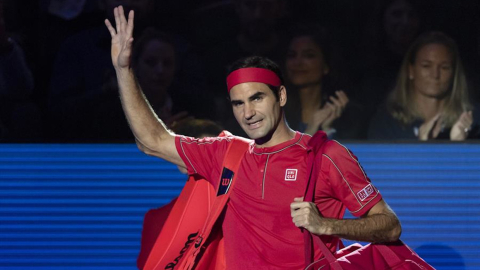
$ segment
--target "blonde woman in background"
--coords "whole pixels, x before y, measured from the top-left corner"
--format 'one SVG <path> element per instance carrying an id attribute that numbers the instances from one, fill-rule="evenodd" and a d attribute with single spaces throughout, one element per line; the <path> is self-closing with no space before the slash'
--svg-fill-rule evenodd
<path id="1" fill-rule="evenodd" d="M 385 105 L 381 107 L 370 123 L 369 139 L 416 139 L 424 141 L 432 139 L 448 139 L 454 141 L 462 141 L 468 138 L 479 138 L 479 125 L 478 121 L 480 117 L 469 99 L 465 73 L 459 55 L 458 49 L 455 41 L 441 32 L 428 32 L 416 39 L 407 52 L 401 66 L 395 87 L 391 93 Z"/>

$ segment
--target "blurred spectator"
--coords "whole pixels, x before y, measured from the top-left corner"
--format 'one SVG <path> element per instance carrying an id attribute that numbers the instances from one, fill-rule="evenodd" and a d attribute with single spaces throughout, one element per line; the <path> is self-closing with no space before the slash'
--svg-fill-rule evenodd
<path id="1" fill-rule="evenodd" d="M 149 254 L 155 243 L 157 238 L 160 233 L 166 219 L 173 206 L 176 201 L 176 198 L 169 203 L 159 208 L 149 210 L 145 215 L 143 225 L 141 244 L 141 248 L 137 260 L 137 265 L 138 269 L 143 269 Z M 222 131 L 222 127 L 209 120 L 188 118 L 181 121 L 177 122 L 172 126 L 172 130 L 177 134 L 199 138 L 218 136 Z M 182 173 L 187 174 L 186 168 L 179 167 L 178 168 Z"/>
<path id="2" fill-rule="evenodd" d="M 32 96 L 34 85 L 33 76 L 26 62 L 23 50 L 9 35 L 6 31 L 4 16 L 4 1 L 0 0 L 0 140 L 3 141 L 36 141 L 41 138 L 42 120 L 38 106 L 32 100 Z"/>
<path id="3" fill-rule="evenodd" d="M 202 107 L 197 104 L 209 104 L 201 83 L 196 83 L 193 77 L 183 80 L 180 76 L 185 76 L 174 39 L 170 36 L 153 28 L 147 28 L 134 45 L 132 59 L 132 64 L 139 83 L 150 104 L 156 113 L 165 121 L 167 125 L 189 114 L 197 117 L 202 116 L 208 116 L 199 111 Z M 116 80 L 111 83 L 116 87 Z"/>
<path id="4" fill-rule="evenodd" d="M 168 126 L 172 117 L 172 112 L 173 102 L 168 92 L 173 82 L 177 65 L 174 41 L 164 34 L 153 29 L 147 29 L 135 44 L 132 55 L 132 65 L 142 90 L 156 114 L 162 119 L 164 119 Z M 113 81 L 111 86 L 116 88 L 116 81 Z"/>
<path id="5" fill-rule="evenodd" d="M 449 139 L 455 141 L 462 141 L 468 138 L 479 138 L 480 116 L 478 109 L 473 107 L 469 98 L 465 74 L 455 41 L 441 32 L 429 32 L 420 36 L 412 45 L 405 56 L 398 75 L 397 83 L 386 104 L 380 108 L 370 125 L 369 139 L 417 139 L 422 140 L 437 139 Z"/>
<path id="6" fill-rule="evenodd" d="M 56 57 L 51 81 L 49 97 L 49 105 L 51 137 L 57 140 L 93 141 L 118 140 L 132 140 L 133 136 L 124 116 L 117 90 L 115 74 L 110 57 L 110 35 L 101 20 L 98 26 L 81 32 L 67 39 L 62 45 Z M 135 10 L 136 24 L 135 30 L 137 36 L 142 32 L 152 19 L 153 0 L 102 0 L 101 3 L 105 6 L 106 16 L 113 21 L 113 7 L 123 5 L 126 11 Z"/>
<path id="7" fill-rule="evenodd" d="M 426 14 L 422 12 L 421 7 L 419 2 L 414 0 L 387 0 L 385 1 L 377 1 L 378 5 L 374 7 L 374 15 L 364 34 L 363 51 L 362 55 L 355 64 L 363 76 L 360 78 L 361 90 L 358 97 L 361 102 L 368 105 L 370 115 L 374 113 L 374 109 L 384 100 L 395 84 L 395 79 L 403 57 L 408 48 L 413 41 L 422 30 L 423 24 Z"/>
<path id="8" fill-rule="evenodd" d="M 40 98 L 45 105 L 56 55 L 65 39 L 77 33 L 97 26 L 102 22 L 105 17 L 104 12 L 99 9 L 99 2 L 104 0 L 44 0 L 36 1 L 36 5 L 32 5 L 33 1 L 23 0 L 18 0 L 25 2 L 17 4 L 22 10 L 18 13 L 24 21 L 24 16 L 28 18 L 24 23 L 29 25 L 29 29 L 26 44 L 27 58 L 31 59 L 32 63 L 32 68 L 36 84 L 35 95 Z M 29 7 L 27 11 L 25 5 Z"/>
<path id="9" fill-rule="evenodd" d="M 288 101 L 285 109 L 286 117 L 291 128 L 313 135 L 318 130 L 323 130 L 331 137 L 346 139 L 357 139 L 366 137 L 365 124 L 367 119 L 362 116 L 360 105 L 349 99 L 346 93 L 338 88 L 339 84 L 339 64 L 338 56 L 334 51 L 324 30 L 314 25 L 297 27 L 290 43 L 286 58 L 286 72 L 288 80 Z"/>

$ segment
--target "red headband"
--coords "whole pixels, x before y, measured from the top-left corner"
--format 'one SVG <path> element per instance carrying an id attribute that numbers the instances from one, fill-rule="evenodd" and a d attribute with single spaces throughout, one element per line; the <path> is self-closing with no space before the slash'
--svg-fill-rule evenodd
<path id="1" fill-rule="evenodd" d="M 249 82 L 257 82 L 271 85 L 277 87 L 281 85 L 281 82 L 279 78 L 276 73 L 270 70 L 262 68 L 257 68 L 251 67 L 253 68 L 244 68 L 238 69 L 230 73 L 227 78 L 227 84 L 228 92 L 235 86 L 242 83 Z"/>

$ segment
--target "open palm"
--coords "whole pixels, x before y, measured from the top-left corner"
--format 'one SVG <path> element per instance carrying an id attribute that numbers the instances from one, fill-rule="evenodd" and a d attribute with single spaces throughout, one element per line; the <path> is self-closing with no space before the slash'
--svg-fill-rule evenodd
<path id="1" fill-rule="evenodd" d="M 111 35 L 112 39 L 111 48 L 111 52 L 112 62 L 115 68 L 128 68 L 130 65 L 130 58 L 132 50 L 133 37 L 132 37 L 134 25 L 134 12 L 131 10 L 128 16 L 128 22 L 125 16 L 123 7 L 120 6 L 114 9 L 114 14 L 116 26 L 116 30 L 106 18 L 105 23 Z"/>

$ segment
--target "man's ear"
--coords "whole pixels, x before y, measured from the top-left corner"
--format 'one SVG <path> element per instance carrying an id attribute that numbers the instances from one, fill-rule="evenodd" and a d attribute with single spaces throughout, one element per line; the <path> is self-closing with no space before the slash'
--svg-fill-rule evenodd
<path id="1" fill-rule="evenodd" d="M 280 105 L 281 107 L 285 106 L 285 105 L 287 101 L 287 91 L 285 87 L 285 86 L 281 85 L 283 86 L 280 86 L 279 91 L 279 99 Z"/>

